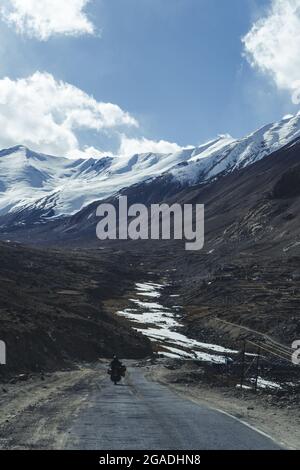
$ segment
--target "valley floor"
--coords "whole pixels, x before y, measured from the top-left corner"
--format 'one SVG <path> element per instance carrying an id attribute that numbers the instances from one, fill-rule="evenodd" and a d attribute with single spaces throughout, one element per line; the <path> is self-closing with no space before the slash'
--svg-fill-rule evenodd
<path id="1" fill-rule="evenodd" d="M 167 431 L 186 425 L 186 434 L 175 436 L 177 448 L 184 448 L 188 433 L 199 437 L 193 444 L 210 448 L 245 448 L 245 441 L 239 440 L 239 430 L 252 441 L 248 448 L 269 448 L 270 441 L 258 434 L 247 433 L 242 423 L 214 412 L 209 408 L 218 408 L 265 432 L 286 448 L 300 448 L 299 389 L 299 369 L 290 365 L 290 338 L 297 338 L 299 322 L 299 281 L 291 280 L 290 274 L 298 265 L 298 259 L 277 271 L 268 267 L 268 278 L 260 273 L 259 281 L 240 272 L 239 268 L 230 268 L 230 278 L 217 274 L 203 282 L 202 275 L 195 271 L 193 283 L 177 260 L 159 265 L 158 254 L 149 263 L 139 255 L 121 251 L 66 253 L 5 246 L 2 250 L 2 302 L 0 312 L 4 327 L 2 334 L 8 345 L 16 336 L 20 339 L 10 358 L 11 370 L 0 382 L 0 449 L 36 449 L 95 448 L 110 442 L 95 439 L 95 435 L 105 436 L 107 432 L 126 434 L 131 427 L 142 426 L 151 434 L 138 444 L 140 448 L 161 445 L 163 449 L 174 444 L 166 439 Z M 111 357 L 115 352 L 124 357 L 153 357 L 149 360 L 132 365 L 124 387 L 112 388 L 106 373 L 107 361 L 90 364 L 98 357 Z M 252 390 L 238 390 L 241 364 L 240 346 L 246 340 L 255 343 L 251 351 L 247 343 L 246 365 L 248 382 L 243 385 L 252 386 L 257 347 L 264 351 L 260 358 L 261 387 L 267 379 L 276 388 L 259 390 L 256 396 Z M 185 411 L 191 408 L 200 419 L 192 425 L 185 420 Z M 239 281 L 239 298 L 224 308 L 224 300 L 234 292 Z M 217 422 L 211 429 L 211 435 L 206 441 L 202 421 L 204 416 L 208 425 Z M 280 329 L 282 312 L 286 313 L 282 330 L 288 341 L 283 343 L 277 333 Z M 264 290 L 264 297 L 259 304 L 256 297 L 249 297 L 249 291 Z M 151 411 L 162 401 L 161 416 L 157 413 L 154 422 Z M 242 306 L 245 311 L 238 326 L 236 313 Z M 281 281 L 276 287 L 277 298 L 273 292 L 274 276 Z M 123 441 L 123 448 L 136 448 L 131 441 Z M 253 306 L 262 308 L 257 316 L 253 317 Z M 227 359 L 234 359 L 233 367 L 227 369 Z M 156 436 L 155 426 L 165 430 Z M 152 355 L 152 350 L 169 358 Z M 283 386 L 276 391 L 277 381 Z M 74 362 L 82 364 L 73 369 Z M 64 367 L 64 371 L 50 372 Z M 145 373 L 153 379 L 148 382 Z M 170 419 L 175 409 L 176 417 Z M 228 432 L 232 439 L 226 441 Z M 118 442 L 111 442 L 118 449 Z"/>

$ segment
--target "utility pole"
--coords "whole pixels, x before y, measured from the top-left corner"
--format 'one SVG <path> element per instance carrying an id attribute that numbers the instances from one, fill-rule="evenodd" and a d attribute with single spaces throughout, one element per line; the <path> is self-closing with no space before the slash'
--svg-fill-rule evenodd
<path id="1" fill-rule="evenodd" d="M 257 352 L 256 370 L 255 387 L 255 392 L 257 392 L 258 379 L 259 371 L 260 352 L 260 347 Z"/>
<path id="2" fill-rule="evenodd" d="M 244 381 L 245 367 L 245 361 L 246 345 L 246 341 L 244 340 L 243 348 L 242 352 L 242 356 L 241 361 L 242 359 L 241 377 L 241 381 L 240 385 L 242 391 L 243 388 Z"/>

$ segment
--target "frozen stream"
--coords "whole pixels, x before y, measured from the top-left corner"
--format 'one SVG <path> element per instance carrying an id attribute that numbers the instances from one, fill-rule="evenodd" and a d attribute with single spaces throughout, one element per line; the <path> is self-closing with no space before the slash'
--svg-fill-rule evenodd
<path id="1" fill-rule="evenodd" d="M 157 344 L 159 352 L 166 357 L 179 358 L 194 358 L 210 362 L 221 363 L 225 363 L 226 359 L 226 354 L 233 354 L 238 352 L 218 345 L 201 342 L 189 338 L 179 331 L 184 327 L 180 321 L 179 314 L 180 308 L 179 306 L 171 308 L 165 307 L 160 303 L 161 291 L 165 286 L 164 285 L 151 282 L 145 283 L 136 283 L 136 296 L 130 300 L 133 306 L 117 313 L 120 315 L 125 316 L 133 323 L 133 327 L 148 337 Z"/>

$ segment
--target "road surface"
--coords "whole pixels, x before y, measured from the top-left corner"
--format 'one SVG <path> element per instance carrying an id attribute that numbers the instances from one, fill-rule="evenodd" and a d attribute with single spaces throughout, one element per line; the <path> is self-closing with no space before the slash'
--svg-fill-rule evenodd
<path id="1" fill-rule="evenodd" d="M 177 450 L 240 449 L 279 449 L 279 446 L 266 436 L 250 428 L 241 422 L 227 415 L 183 398 L 164 386 L 147 380 L 141 368 L 129 368 L 125 381 L 121 385 L 114 386 L 106 377 L 91 392 L 85 405 L 81 410 L 68 430 L 68 436 L 63 448 L 72 449 L 121 450 Z"/>

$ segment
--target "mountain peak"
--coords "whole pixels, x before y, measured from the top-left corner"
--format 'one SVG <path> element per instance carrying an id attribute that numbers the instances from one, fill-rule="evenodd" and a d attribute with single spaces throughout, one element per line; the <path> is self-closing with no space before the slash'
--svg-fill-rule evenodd
<path id="1" fill-rule="evenodd" d="M 6 148 L 0 151 L 0 156 L 4 156 L 9 155 L 16 153 L 20 151 L 24 151 L 25 152 L 30 149 L 28 149 L 23 145 L 17 145 L 12 147 Z"/>

